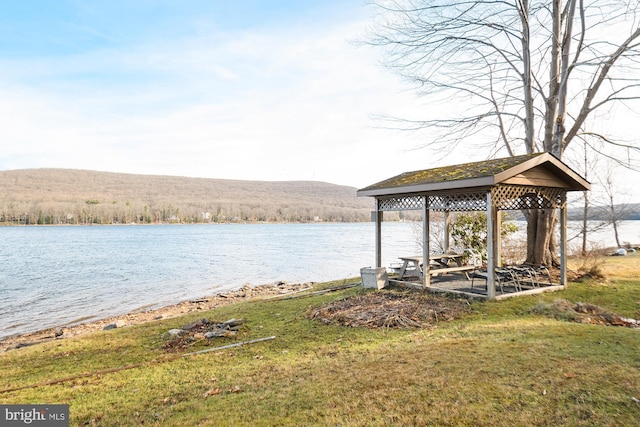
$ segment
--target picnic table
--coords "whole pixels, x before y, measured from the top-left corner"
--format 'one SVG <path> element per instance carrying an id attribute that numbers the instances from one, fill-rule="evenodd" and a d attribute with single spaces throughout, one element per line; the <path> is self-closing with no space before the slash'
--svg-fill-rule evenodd
<path id="1" fill-rule="evenodd" d="M 463 254 L 444 253 L 429 255 L 429 275 L 434 276 L 451 272 L 466 272 L 474 270 L 476 266 L 463 264 Z M 398 276 L 398 280 L 401 280 L 405 277 L 416 275 L 423 280 L 423 256 L 405 256 L 399 258 L 402 262 Z"/>

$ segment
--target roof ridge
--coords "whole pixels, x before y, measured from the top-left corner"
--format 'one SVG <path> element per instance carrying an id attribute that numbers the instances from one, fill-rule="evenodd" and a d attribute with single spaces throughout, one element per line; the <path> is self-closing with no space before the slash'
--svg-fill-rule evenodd
<path id="1" fill-rule="evenodd" d="M 419 191 L 432 191 L 437 189 L 454 188 L 462 188 L 450 183 L 461 181 L 466 181 L 465 186 L 471 185 L 473 187 L 495 185 L 495 179 L 501 181 L 508 177 L 510 169 L 519 174 L 525 164 L 529 164 L 532 168 L 543 164 L 550 163 L 559 168 L 570 175 L 577 175 L 557 157 L 548 152 L 538 152 L 509 157 L 486 160 L 413 171 L 400 174 L 358 190 L 359 195 L 392 194 L 393 189 L 401 189 L 414 191 L 420 187 Z M 533 159 L 544 157 L 538 161 Z"/>

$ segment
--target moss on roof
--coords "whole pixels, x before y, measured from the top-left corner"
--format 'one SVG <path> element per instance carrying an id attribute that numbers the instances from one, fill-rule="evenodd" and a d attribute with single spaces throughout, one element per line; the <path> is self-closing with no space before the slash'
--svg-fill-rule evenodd
<path id="1" fill-rule="evenodd" d="M 415 185 L 455 181 L 467 179 L 481 178 L 496 175 L 544 153 L 529 154 L 505 158 L 487 160 L 483 161 L 435 168 L 404 173 L 372 185 L 361 190 L 371 190 L 387 188 L 394 188 Z"/>

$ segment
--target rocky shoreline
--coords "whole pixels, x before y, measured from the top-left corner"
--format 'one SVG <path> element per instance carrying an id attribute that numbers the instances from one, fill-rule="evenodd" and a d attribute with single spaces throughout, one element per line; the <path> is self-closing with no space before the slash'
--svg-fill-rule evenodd
<path id="1" fill-rule="evenodd" d="M 0 352 L 28 346 L 50 341 L 74 337 L 97 331 L 112 329 L 135 325 L 157 320 L 177 317 L 188 313 L 207 310 L 244 300 L 261 299 L 280 296 L 312 289 L 313 282 L 294 284 L 279 281 L 279 282 L 252 287 L 248 284 L 239 289 L 206 297 L 181 302 L 176 304 L 141 312 L 135 312 L 79 324 L 49 328 L 34 332 L 6 337 L 0 340 Z"/>

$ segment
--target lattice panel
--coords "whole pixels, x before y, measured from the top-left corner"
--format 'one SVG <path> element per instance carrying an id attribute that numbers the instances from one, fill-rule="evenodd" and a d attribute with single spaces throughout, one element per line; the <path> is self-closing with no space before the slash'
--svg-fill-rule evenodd
<path id="1" fill-rule="evenodd" d="M 412 210 L 418 210 L 422 208 L 423 204 L 423 196 L 406 196 L 402 197 L 397 197 L 379 200 L 379 211 L 389 211 Z"/>
<path id="2" fill-rule="evenodd" d="M 442 211 L 450 211 L 454 212 L 467 211 L 482 211 L 486 210 L 486 193 L 483 192 L 479 193 L 466 193 L 431 196 L 429 198 L 429 207 L 431 210 Z"/>
<path id="3" fill-rule="evenodd" d="M 492 188 L 492 199 L 494 204 L 498 209 L 503 210 L 538 209 L 552 209 L 564 207 L 566 191 L 559 188 L 535 187 L 506 185 L 503 185 Z"/>
<path id="4" fill-rule="evenodd" d="M 536 187 L 511 185 L 499 185 L 491 189 L 492 195 L 492 203 L 500 210 L 543 209 L 552 209 L 564 207 L 566 200 L 566 190 L 557 188 Z M 486 201 L 486 192 L 473 192 L 469 193 L 429 195 L 429 210 L 458 212 L 463 211 L 483 211 L 487 210 Z M 382 199 L 379 199 L 379 211 L 419 210 L 423 208 L 424 196 L 401 196 Z"/>

